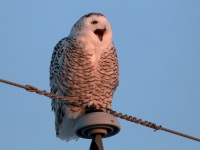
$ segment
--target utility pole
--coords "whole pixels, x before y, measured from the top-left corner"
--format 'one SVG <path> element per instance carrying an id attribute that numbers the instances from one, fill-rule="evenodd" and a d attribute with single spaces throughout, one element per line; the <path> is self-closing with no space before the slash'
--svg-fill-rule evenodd
<path id="1" fill-rule="evenodd" d="M 75 134 L 81 138 L 92 139 L 91 143 L 90 148 L 89 150 L 104 150 L 103 145 L 102 138 L 105 138 L 113 136 L 120 132 L 120 125 L 117 119 L 112 115 L 108 113 L 103 112 L 99 112 L 95 110 L 96 111 L 90 111 L 88 112 L 78 120 L 75 127 Z"/>

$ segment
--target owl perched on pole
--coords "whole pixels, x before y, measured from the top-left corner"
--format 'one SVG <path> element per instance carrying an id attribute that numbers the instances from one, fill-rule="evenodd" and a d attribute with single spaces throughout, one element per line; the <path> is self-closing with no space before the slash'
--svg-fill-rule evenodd
<path id="1" fill-rule="evenodd" d="M 101 109 L 103 111 L 107 110 L 103 108 L 111 108 L 113 95 L 119 82 L 119 74 L 118 61 L 116 51 L 112 41 L 112 31 L 111 26 L 107 19 L 103 14 L 97 13 L 90 13 L 81 17 L 73 26 L 71 30 L 69 35 L 58 42 L 54 49 L 51 60 L 50 69 L 50 81 L 51 93 L 53 93 L 65 97 L 73 97 L 73 101 L 82 101 L 82 106 L 76 107 L 64 101 L 61 101 L 57 99 L 52 99 L 52 109 L 55 114 L 55 124 L 56 134 L 59 138 L 67 141 L 72 140 L 76 140 L 79 138 L 75 135 L 74 128 L 78 118 L 85 114 L 85 108 Z"/>

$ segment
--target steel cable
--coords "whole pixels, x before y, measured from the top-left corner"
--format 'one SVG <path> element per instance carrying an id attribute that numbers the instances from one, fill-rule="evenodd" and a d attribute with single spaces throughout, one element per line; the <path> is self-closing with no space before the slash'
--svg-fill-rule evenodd
<path id="1" fill-rule="evenodd" d="M 200 138 L 195 137 L 179 132 L 166 128 L 165 128 L 160 125 L 159 126 L 154 123 L 147 121 L 143 121 L 142 119 L 138 119 L 135 117 L 130 116 L 125 114 L 119 113 L 113 110 L 109 109 L 107 109 L 108 112 L 114 116 L 119 118 L 124 119 L 128 121 L 133 122 L 140 125 L 148 127 L 154 129 L 154 131 L 161 130 L 174 134 L 190 139 L 195 140 L 199 142 L 200 142 Z M 21 88 L 22 88 L 30 92 L 34 92 L 40 95 L 42 95 L 46 96 L 50 98 L 55 98 L 60 100 L 65 101 L 71 105 L 79 107 L 81 107 L 82 103 L 81 101 L 74 100 L 72 100 L 76 98 L 72 97 L 67 97 L 69 98 L 64 97 L 54 94 L 47 92 L 44 90 L 40 90 L 33 86 L 29 85 L 23 85 L 13 82 L 2 79 L 0 79 L 0 82 L 15 86 Z"/>

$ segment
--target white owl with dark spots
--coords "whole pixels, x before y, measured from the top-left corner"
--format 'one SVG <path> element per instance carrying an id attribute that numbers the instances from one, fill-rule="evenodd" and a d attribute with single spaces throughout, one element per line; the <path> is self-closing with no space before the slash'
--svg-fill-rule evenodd
<path id="1" fill-rule="evenodd" d="M 75 134 L 74 128 L 78 118 L 85 114 L 85 108 L 99 109 L 103 111 L 107 110 L 103 108 L 111 108 L 113 95 L 119 82 L 119 74 L 118 61 L 116 51 L 112 41 L 112 32 L 111 25 L 103 14 L 97 13 L 89 13 L 80 18 L 73 26 L 69 35 L 58 42 L 54 49 L 51 60 L 50 69 L 50 82 L 51 92 L 58 95 L 71 98 L 75 101 L 80 101 L 83 103 L 81 107 L 76 107 L 65 102 L 57 99 L 52 99 L 52 109 L 55 113 L 55 123 L 56 135 L 61 139 L 68 141 L 73 139 L 77 141 L 78 137 Z"/>

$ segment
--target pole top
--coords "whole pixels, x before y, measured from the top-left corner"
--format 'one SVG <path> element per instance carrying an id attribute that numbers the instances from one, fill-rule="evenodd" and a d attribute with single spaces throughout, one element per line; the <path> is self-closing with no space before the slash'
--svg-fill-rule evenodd
<path id="1" fill-rule="evenodd" d="M 91 139 L 97 134 L 101 134 L 102 138 L 106 138 L 112 136 L 116 134 L 120 131 L 120 125 L 117 119 L 112 115 L 108 113 L 102 112 L 92 112 L 90 113 L 83 115 L 85 116 L 80 117 L 75 126 L 75 134 L 78 136 L 82 138 Z"/>

